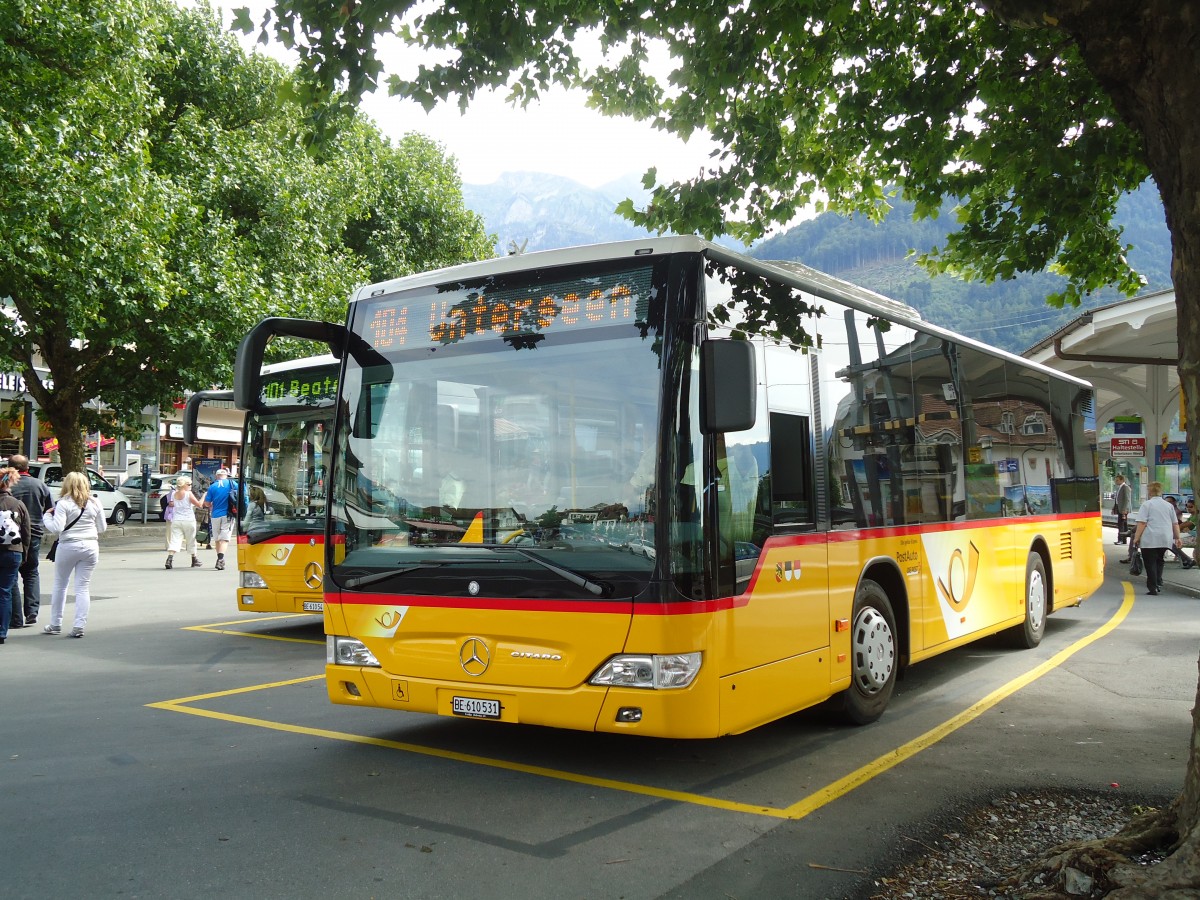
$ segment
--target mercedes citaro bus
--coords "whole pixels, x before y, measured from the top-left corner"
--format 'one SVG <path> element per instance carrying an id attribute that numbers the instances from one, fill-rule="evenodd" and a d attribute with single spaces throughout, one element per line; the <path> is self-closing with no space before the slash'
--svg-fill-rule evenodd
<path id="1" fill-rule="evenodd" d="M 828 700 L 856 724 L 880 717 L 905 666 L 1000 631 L 1025 648 L 1041 641 L 1048 613 L 1080 603 L 1101 584 L 1103 562 L 1092 392 L 1088 384 L 925 323 L 912 308 L 797 264 L 758 261 L 692 237 L 669 237 L 507 257 L 424 273 L 362 288 L 351 297 L 346 323 L 265 319 L 241 341 L 235 381 L 236 404 L 250 410 L 260 398 L 262 349 L 274 334 L 325 341 L 339 360 L 324 532 L 327 693 L 337 703 L 483 720 L 679 738 L 725 736 Z"/>

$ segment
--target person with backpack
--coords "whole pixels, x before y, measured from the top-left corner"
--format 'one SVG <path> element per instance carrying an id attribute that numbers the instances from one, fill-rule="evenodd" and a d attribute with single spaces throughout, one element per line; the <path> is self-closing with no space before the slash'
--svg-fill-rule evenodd
<path id="1" fill-rule="evenodd" d="M 209 487 L 204 497 L 204 505 L 211 513 L 211 535 L 217 551 L 216 569 L 221 570 L 225 569 L 225 551 L 228 544 L 233 539 L 236 521 L 238 497 L 240 492 L 237 481 L 230 478 L 230 471 L 223 466 L 215 473 L 215 479 Z"/>
<path id="2" fill-rule="evenodd" d="M 11 467 L 0 468 L 0 646 L 6 642 L 12 614 L 12 598 L 20 567 L 30 542 L 29 514 L 24 504 L 12 495 L 12 487 L 20 477 L 18 470 Z"/>
<path id="3" fill-rule="evenodd" d="M 19 577 L 13 595 L 12 626 L 17 628 L 22 617 L 24 626 L 32 626 L 36 624 L 40 606 L 41 593 L 40 574 L 40 553 L 43 534 L 42 516 L 53 504 L 50 490 L 41 479 L 29 476 L 29 459 L 23 454 L 12 454 L 8 463 L 16 469 L 20 476 L 12 487 L 13 496 L 24 504 L 27 510 L 30 528 L 30 541 L 19 570 Z"/>

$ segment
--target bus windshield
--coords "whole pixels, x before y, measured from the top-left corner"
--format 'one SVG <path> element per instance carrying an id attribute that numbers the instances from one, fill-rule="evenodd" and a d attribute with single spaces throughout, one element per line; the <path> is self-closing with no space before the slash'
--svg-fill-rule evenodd
<path id="1" fill-rule="evenodd" d="M 343 588 L 399 591 L 410 594 L 446 594 L 446 577 L 464 576 L 461 588 L 487 597 L 630 598 L 645 588 L 654 567 L 653 502 L 660 378 L 656 336 L 647 324 L 651 302 L 651 266 L 535 284 L 527 271 L 519 283 L 444 286 L 358 303 L 352 311 L 352 330 L 365 336 L 387 362 L 373 365 L 351 357 L 347 362 L 331 512 L 335 539 L 345 545 L 331 576 Z"/>
<path id="2" fill-rule="evenodd" d="M 258 412 L 248 417 L 243 462 L 244 492 L 240 531 L 252 544 L 284 534 L 323 534 L 327 457 L 333 410 L 329 408 L 298 413 Z"/>

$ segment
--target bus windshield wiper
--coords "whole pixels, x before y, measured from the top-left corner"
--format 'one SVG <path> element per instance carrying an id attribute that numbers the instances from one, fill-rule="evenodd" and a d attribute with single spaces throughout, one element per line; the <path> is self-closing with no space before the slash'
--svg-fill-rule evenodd
<path id="1" fill-rule="evenodd" d="M 558 575 L 595 595 L 599 596 L 608 594 L 612 590 L 609 586 L 592 581 L 580 573 L 550 562 L 531 552 L 518 547 L 508 546 L 493 546 L 492 549 L 517 554 Z"/>
<path id="2" fill-rule="evenodd" d="M 355 588 L 380 582 L 392 577 L 402 575 L 419 569 L 440 567 L 443 563 L 437 562 L 426 562 L 389 570 L 382 572 L 377 572 L 360 576 L 348 577 L 343 583 L 345 587 Z"/>

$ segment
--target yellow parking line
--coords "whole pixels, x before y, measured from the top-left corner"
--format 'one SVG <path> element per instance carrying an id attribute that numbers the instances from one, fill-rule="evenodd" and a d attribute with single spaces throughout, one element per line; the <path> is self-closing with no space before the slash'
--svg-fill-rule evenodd
<path id="1" fill-rule="evenodd" d="M 197 702 L 320 680 L 323 674 L 147 704 L 148 707 L 284 732 L 379 747 L 574 783 L 735 812 L 792 820 L 801 819 L 931 746 L 978 717 L 1017 691 L 1058 667 L 1080 650 L 1110 633 L 1129 615 L 1134 603 L 1133 587 L 1125 582 L 1123 603 L 1107 623 L 1028 672 L 999 688 L 966 710 L 920 736 L 795 803 L 783 808 L 736 802 L 683 791 L 677 791 L 539 766 L 530 765 L 368 736 L 290 724 L 208 710 L 189 705 Z"/>
<path id="2" fill-rule="evenodd" d="M 240 636 L 251 638 L 319 645 L 324 644 L 324 640 L 317 640 L 256 633 L 228 629 L 223 626 L 245 625 L 258 622 L 300 618 L 310 618 L 304 614 L 281 614 L 277 615 L 257 617 L 253 619 L 243 619 L 212 623 L 204 625 L 185 626 L 181 629 L 216 634 Z"/>
<path id="3" fill-rule="evenodd" d="M 785 812 L 788 818 L 802 818 L 928 748 L 970 722 L 1011 695 L 1059 666 L 1080 650 L 1110 633 L 1127 617 L 1134 604 L 1133 585 L 1125 582 L 1123 603 L 1110 620 L 1094 632 L 1072 644 L 1032 670 L 1002 686 L 972 706 L 933 729 L 788 807 Z"/>

